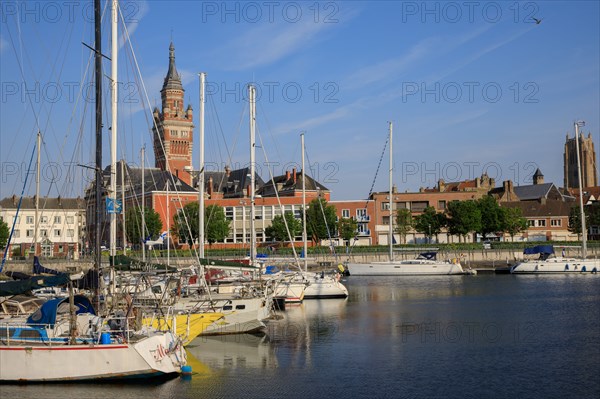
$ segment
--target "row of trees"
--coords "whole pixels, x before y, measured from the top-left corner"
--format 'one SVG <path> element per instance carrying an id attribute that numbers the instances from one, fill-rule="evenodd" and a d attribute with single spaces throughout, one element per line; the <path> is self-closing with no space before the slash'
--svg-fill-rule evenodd
<path id="1" fill-rule="evenodd" d="M 488 234 L 504 232 L 508 233 L 511 237 L 527 229 L 528 225 L 519 208 L 506 208 L 500 207 L 496 200 L 488 195 L 477 200 L 459 201 L 449 202 L 445 213 L 439 213 L 432 207 L 427 207 L 421 215 L 413 217 L 409 209 L 399 209 L 395 217 L 396 226 L 395 231 L 405 240 L 406 235 L 413 230 L 426 236 L 431 241 L 432 236 L 437 236 L 445 227 L 450 235 L 456 235 L 465 239 L 468 234 L 479 233 L 485 238 Z"/>

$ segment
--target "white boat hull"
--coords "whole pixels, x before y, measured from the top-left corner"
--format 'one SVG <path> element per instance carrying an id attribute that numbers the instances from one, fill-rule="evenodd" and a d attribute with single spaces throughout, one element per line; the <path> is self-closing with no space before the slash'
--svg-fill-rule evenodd
<path id="1" fill-rule="evenodd" d="M 510 272 L 514 274 L 527 274 L 574 273 L 597 273 L 600 269 L 600 260 L 585 260 L 570 258 L 552 258 L 543 261 L 541 260 L 528 261 L 520 262 L 511 268 Z"/>
<path id="2" fill-rule="evenodd" d="M 51 346 L 43 345 L 0 345 L 0 381 L 38 382 L 49 381 L 74 381 L 116 379 L 141 378 L 179 373 L 182 366 L 186 364 L 186 357 L 185 352 L 173 334 L 158 334 L 133 344 L 122 344 L 114 343 L 103 345 L 57 345 Z"/>
<path id="3" fill-rule="evenodd" d="M 431 275 L 461 275 L 466 274 L 460 263 L 456 263 L 432 261 L 400 261 L 396 262 L 353 263 L 346 264 L 351 276 L 394 276 Z"/>
<path id="4" fill-rule="evenodd" d="M 311 281 L 309 285 L 305 288 L 304 295 L 304 299 L 318 299 L 341 298 L 346 298 L 348 295 L 348 290 L 336 277 L 330 276 L 326 276 L 323 278 L 318 277 Z"/>

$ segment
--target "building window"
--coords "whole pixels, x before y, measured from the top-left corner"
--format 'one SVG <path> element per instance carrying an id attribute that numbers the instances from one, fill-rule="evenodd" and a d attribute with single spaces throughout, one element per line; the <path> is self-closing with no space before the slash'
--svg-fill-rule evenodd
<path id="1" fill-rule="evenodd" d="M 390 223 L 390 217 L 388 216 L 383 216 L 382 220 L 382 224 L 385 225 L 389 225 Z"/>
<path id="2" fill-rule="evenodd" d="M 13 235 L 14 238 L 20 238 L 20 230 L 15 229 Z"/>
<path id="3" fill-rule="evenodd" d="M 42 256 L 45 257 L 51 257 L 52 255 L 52 243 L 47 240 L 41 244 L 42 250 Z"/>
<path id="4" fill-rule="evenodd" d="M 69 224 L 73 224 L 74 222 L 74 217 L 72 216 L 67 216 L 66 219 L 66 223 Z"/>
<path id="5" fill-rule="evenodd" d="M 233 220 L 234 208 L 232 207 L 226 207 L 225 210 L 225 216 L 227 220 Z"/>
<path id="6" fill-rule="evenodd" d="M 60 224 L 61 222 L 61 216 L 55 216 L 54 219 L 54 224 Z"/>
<path id="7" fill-rule="evenodd" d="M 551 226 L 554 227 L 561 227 L 562 225 L 561 220 L 559 219 L 551 219 Z"/>
<path id="8" fill-rule="evenodd" d="M 342 209 L 342 218 L 349 218 L 350 216 L 350 210 L 348 209 Z"/>
<path id="9" fill-rule="evenodd" d="M 20 216 L 16 216 L 13 218 L 13 222 L 16 224 L 19 224 L 20 222 L 21 217 Z"/>
<path id="10" fill-rule="evenodd" d="M 54 229 L 54 237 L 61 237 L 61 230 L 59 229 Z"/>
<path id="11" fill-rule="evenodd" d="M 181 131 L 181 137 L 188 137 L 189 135 L 188 131 Z"/>
<path id="12" fill-rule="evenodd" d="M 446 201 L 444 200 L 439 200 L 438 203 L 438 210 L 442 210 L 442 211 L 446 209 Z"/>
<path id="13" fill-rule="evenodd" d="M 27 229 L 26 232 L 26 237 L 33 237 L 34 235 L 34 231 L 31 229 Z"/>
<path id="14" fill-rule="evenodd" d="M 300 208 L 298 209 L 294 209 L 294 217 L 297 219 L 302 219 L 302 209 Z"/>
<path id="15" fill-rule="evenodd" d="M 40 222 L 43 223 L 48 223 L 48 217 L 46 216 L 41 216 L 40 218 Z"/>
<path id="16" fill-rule="evenodd" d="M 382 202 L 381 207 L 382 210 L 388 210 L 390 209 L 389 204 L 389 202 Z"/>
<path id="17" fill-rule="evenodd" d="M 64 251 L 64 247 L 63 245 L 59 245 L 58 247 L 58 251 L 59 253 L 63 253 Z"/>
<path id="18" fill-rule="evenodd" d="M 411 202 L 411 211 L 414 212 L 422 212 L 429 206 L 429 202 L 427 201 L 415 201 Z"/>
<path id="19" fill-rule="evenodd" d="M 534 227 L 536 226 L 535 221 L 536 220 L 528 220 L 528 223 L 529 227 Z"/>
<path id="20" fill-rule="evenodd" d="M 537 226 L 540 227 L 545 227 L 546 225 L 546 220 L 544 219 L 539 219 L 541 220 L 537 220 Z"/>
<path id="21" fill-rule="evenodd" d="M 408 203 L 404 201 L 400 202 L 397 202 L 396 205 L 396 209 L 407 209 L 407 207 Z"/>
<path id="22" fill-rule="evenodd" d="M 29 224 L 33 224 L 34 222 L 34 217 L 32 216 L 27 216 L 26 219 L 26 223 Z"/>
<path id="23" fill-rule="evenodd" d="M 46 229 L 42 229 L 41 232 L 41 237 L 47 237 L 48 235 L 48 231 Z"/>
<path id="24" fill-rule="evenodd" d="M 74 237 L 74 230 L 72 229 L 68 229 L 67 232 L 67 237 L 72 237 L 70 238 Z"/>

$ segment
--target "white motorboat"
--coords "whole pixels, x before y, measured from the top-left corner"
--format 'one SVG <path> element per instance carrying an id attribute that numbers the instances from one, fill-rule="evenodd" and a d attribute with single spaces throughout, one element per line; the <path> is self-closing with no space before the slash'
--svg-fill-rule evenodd
<path id="1" fill-rule="evenodd" d="M 596 259 L 586 259 L 586 260 L 575 258 L 558 257 L 552 256 L 554 253 L 554 248 L 550 245 L 540 245 L 534 247 L 525 249 L 523 254 L 539 254 L 540 258 L 533 260 L 525 260 L 518 263 L 511 267 L 510 272 L 514 274 L 536 274 L 559 273 L 597 273 L 600 268 L 600 260 Z"/>
<path id="2" fill-rule="evenodd" d="M 351 276 L 365 276 L 388 275 L 458 275 L 469 274 L 463 268 L 458 259 L 454 259 L 449 261 L 437 261 L 435 252 L 427 252 L 419 255 L 416 259 L 380 262 L 364 263 L 349 263 L 346 265 Z"/>

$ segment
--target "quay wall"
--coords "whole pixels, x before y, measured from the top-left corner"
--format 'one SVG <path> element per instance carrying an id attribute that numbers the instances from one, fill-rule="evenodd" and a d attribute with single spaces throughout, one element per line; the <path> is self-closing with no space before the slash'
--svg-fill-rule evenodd
<path id="1" fill-rule="evenodd" d="M 438 259 L 445 259 L 460 258 L 463 266 L 470 266 L 474 268 L 485 268 L 504 267 L 524 258 L 521 250 L 508 249 L 466 250 L 454 252 L 438 252 Z M 381 252 L 375 253 L 354 253 L 350 256 L 343 254 L 336 257 L 331 254 L 321 254 L 309 255 L 308 265 L 311 270 L 325 270 L 336 267 L 337 264 L 346 262 L 349 260 L 353 262 L 375 262 L 388 260 L 388 253 Z M 71 272 L 86 271 L 94 267 L 92 260 L 70 260 L 48 259 L 40 261 L 45 267 L 61 271 L 67 271 Z M 4 270 L 28 273 L 32 272 L 32 260 L 8 260 L 5 265 Z M 170 265 L 183 267 L 195 264 L 194 258 L 188 257 L 170 258 Z M 394 253 L 395 259 L 410 259 L 415 257 L 417 251 L 398 251 Z M 277 257 L 266 264 L 282 265 L 292 263 L 294 258 L 290 257 Z M 600 247 L 588 248 L 588 258 L 600 258 Z M 566 248 L 566 257 L 577 257 L 581 254 L 579 248 Z M 158 258 L 157 263 L 166 263 L 166 259 Z M 107 259 L 102 260 L 107 263 Z M 560 256 L 560 252 L 556 254 Z"/>

